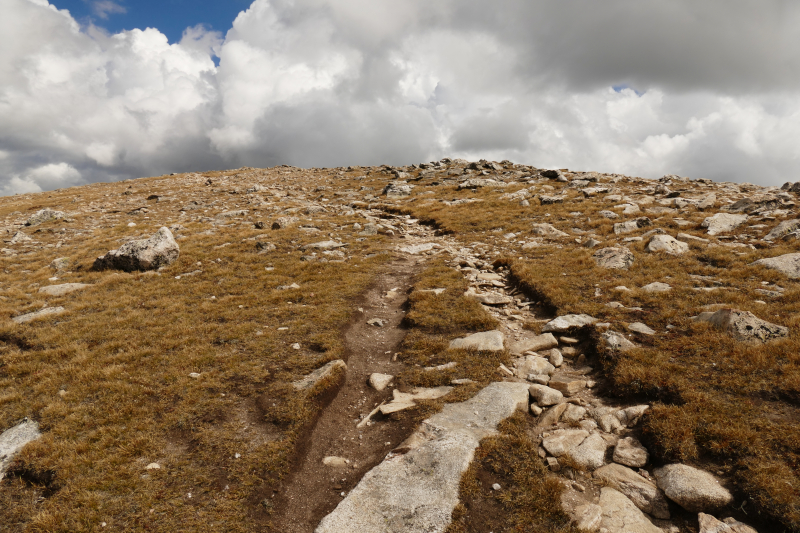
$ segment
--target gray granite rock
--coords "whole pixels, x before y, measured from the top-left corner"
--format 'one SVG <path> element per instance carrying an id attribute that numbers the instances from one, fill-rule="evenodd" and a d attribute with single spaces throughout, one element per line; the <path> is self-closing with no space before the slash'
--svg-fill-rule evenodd
<path id="1" fill-rule="evenodd" d="M 476 333 L 463 338 L 454 339 L 449 345 L 449 349 L 469 349 L 481 351 L 503 351 L 505 336 L 501 331 L 495 330 L 491 331 Z"/>
<path id="2" fill-rule="evenodd" d="M 120 269 L 129 272 L 139 270 L 153 270 L 170 264 L 176 260 L 180 253 L 179 247 L 168 227 L 161 227 L 153 236 L 148 239 L 130 241 L 122 246 L 117 250 L 112 250 L 103 256 L 97 257 L 93 267 L 98 270 L 109 269 Z"/>
<path id="3" fill-rule="evenodd" d="M 655 470 L 654 474 L 659 488 L 663 490 L 667 497 L 685 509 L 691 512 L 704 512 L 720 508 L 730 504 L 733 500 L 731 493 L 721 485 L 719 480 L 709 473 L 687 465 L 679 464 L 671 464 Z"/>
<path id="4" fill-rule="evenodd" d="M 626 496 L 640 509 L 644 512 L 660 519 L 670 519 L 670 514 L 667 499 L 654 483 L 643 477 L 631 469 L 618 464 L 609 464 L 597 469 L 594 473 L 594 477 L 602 482 L 606 486 L 612 487 Z"/>

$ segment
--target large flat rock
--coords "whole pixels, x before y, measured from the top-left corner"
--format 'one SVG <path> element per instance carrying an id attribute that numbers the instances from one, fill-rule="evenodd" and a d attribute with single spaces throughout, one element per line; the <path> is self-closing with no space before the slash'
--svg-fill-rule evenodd
<path id="1" fill-rule="evenodd" d="M 776 270 L 784 274 L 791 279 L 796 279 L 800 278 L 800 253 L 792 253 L 770 258 L 761 259 L 751 263 L 754 265 L 759 265 Z"/>
<path id="2" fill-rule="evenodd" d="M 449 345 L 449 349 L 472 349 L 480 351 L 503 351 L 505 336 L 501 331 L 495 330 L 472 334 L 463 338 L 454 339 Z"/>
<path id="3" fill-rule="evenodd" d="M 368 472 L 361 481 L 317 527 L 316 533 L 340 533 L 344 532 L 381 533 L 444 532 L 450 523 L 452 511 L 457 504 L 461 476 L 473 459 L 474 452 L 482 438 L 496 434 L 498 424 L 519 409 L 527 409 L 529 388 L 523 383 L 498 383 L 489 385 L 471 399 L 461 403 L 447 404 L 441 412 L 424 421 L 418 430 L 397 449 L 407 453 L 391 454 L 380 464 Z"/>
<path id="4" fill-rule="evenodd" d="M 66 283 L 64 284 L 53 285 L 41 287 L 38 292 L 51 296 L 60 296 L 83 289 L 92 285 L 89 284 L 77 283 Z"/>
<path id="5" fill-rule="evenodd" d="M 34 421 L 26 420 L 19 424 L 1 433 L 0 434 L 0 480 L 4 477 L 4 473 L 17 453 L 28 443 L 41 437 L 38 424 Z"/>

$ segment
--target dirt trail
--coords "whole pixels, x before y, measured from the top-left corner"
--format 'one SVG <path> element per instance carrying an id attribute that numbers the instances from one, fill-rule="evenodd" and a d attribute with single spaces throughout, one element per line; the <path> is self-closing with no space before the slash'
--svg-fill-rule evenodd
<path id="1" fill-rule="evenodd" d="M 322 412 L 306 446 L 305 452 L 291 478 L 276 497 L 277 508 L 283 510 L 275 523 L 275 530 L 284 533 L 302 533 L 313 532 L 321 518 L 333 510 L 345 494 L 355 486 L 367 471 L 382 461 L 386 454 L 406 438 L 415 428 L 393 424 L 376 424 L 357 429 L 357 423 L 378 404 L 392 395 L 391 386 L 379 393 L 366 383 L 371 373 L 375 372 L 396 375 L 404 365 L 391 361 L 407 331 L 400 327 L 413 276 L 420 270 L 425 258 L 398 257 L 383 274 L 379 275 L 370 288 L 354 306 L 362 309 L 345 332 L 348 366 L 346 379 L 335 398 Z M 347 466 L 338 468 L 324 465 L 323 459 L 329 456 L 342 457 L 350 461 Z M 366 324 L 374 318 L 385 320 L 383 327 Z M 397 295 L 387 297 L 389 290 Z"/>

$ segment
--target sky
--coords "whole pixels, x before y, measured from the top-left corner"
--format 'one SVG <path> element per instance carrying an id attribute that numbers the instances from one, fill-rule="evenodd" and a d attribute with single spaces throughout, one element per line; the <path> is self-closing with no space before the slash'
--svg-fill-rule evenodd
<path id="1" fill-rule="evenodd" d="M 657 178 L 665 174 L 770 185 L 800 180 L 800 4 L 791 0 L 494 0 L 270 0 L 210 2 L 206 0 L 0 0 L 0 195 L 51 190 L 81 184 L 181 172 L 287 164 L 305 167 L 420 163 L 450 157 L 515 161 L 543 168 L 570 168 Z"/>

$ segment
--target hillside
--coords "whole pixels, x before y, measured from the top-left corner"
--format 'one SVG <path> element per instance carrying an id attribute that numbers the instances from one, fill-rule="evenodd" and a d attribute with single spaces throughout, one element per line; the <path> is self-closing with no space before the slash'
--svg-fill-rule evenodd
<path id="1" fill-rule="evenodd" d="M 318 169 L 283 167 L 177 174 L 1 198 L 0 301 L 0 523 L 5 531 L 432 531 L 465 532 L 672 531 L 691 532 L 800 531 L 800 409 L 800 267 L 797 186 L 765 187 L 668 176 L 655 180 L 591 172 L 545 170 L 510 162 L 448 160 L 420 165 Z"/>

